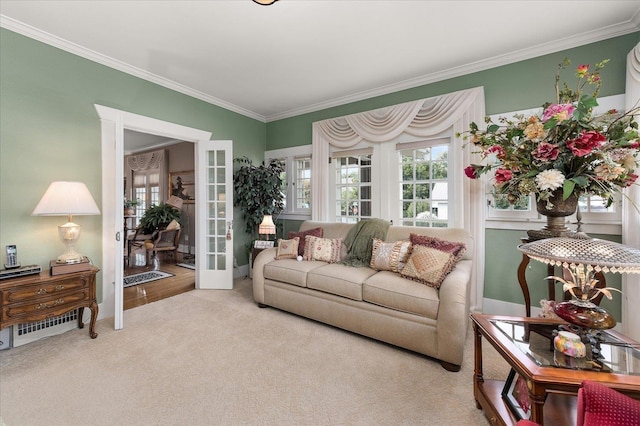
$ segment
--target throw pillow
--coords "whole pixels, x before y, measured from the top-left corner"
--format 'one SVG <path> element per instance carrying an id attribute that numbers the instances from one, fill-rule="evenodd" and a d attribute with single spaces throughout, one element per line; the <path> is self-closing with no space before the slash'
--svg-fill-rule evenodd
<path id="1" fill-rule="evenodd" d="M 292 239 L 299 236 L 300 242 L 298 249 L 298 255 L 303 256 L 304 254 L 305 239 L 306 235 L 309 235 L 317 237 L 323 237 L 323 228 L 320 227 L 298 232 L 290 231 L 287 238 Z"/>
<path id="2" fill-rule="evenodd" d="M 297 237 L 288 240 L 278 239 L 278 244 L 276 258 L 277 260 L 282 259 L 290 259 L 297 258 L 298 255 L 299 237 Z"/>
<path id="3" fill-rule="evenodd" d="M 437 289 L 440 287 L 445 278 L 451 271 L 454 267 L 458 258 L 451 253 L 430 247 L 420 245 L 412 246 L 412 252 L 405 266 L 400 272 L 401 276 L 420 282 Z"/>
<path id="4" fill-rule="evenodd" d="M 324 261 L 330 263 L 335 263 L 340 261 L 341 249 L 343 238 L 327 239 L 307 235 L 305 238 L 303 260 L 313 260 Z"/>
<path id="5" fill-rule="evenodd" d="M 457 257 L 462 255 L 466 249 L 466 245 L 464 243 L 447 241 L 434 237 L 410 233 L 410 240 L 413 245 L 420 245 L 434 248 L 443 251 L 450 253 Z"/>
<path id="6" fill-rule="evenodd" d="M 407 240 L 403 240 L 394 242 L 385 242 L 374 237 L 370 266 L 372 269 L 389 271 L 394 272 L 399 272 L 403 269 L 411 251 L 411 242 Z"/>

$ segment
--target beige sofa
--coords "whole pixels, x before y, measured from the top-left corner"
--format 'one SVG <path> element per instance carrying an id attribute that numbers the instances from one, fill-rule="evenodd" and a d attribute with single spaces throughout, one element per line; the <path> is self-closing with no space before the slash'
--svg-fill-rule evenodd
<path id="1" fill-rule="evenodd" d="M 260 307 L 270 306 L 414 351 L 438 359 L 446 370 L 459 371 L 463 358 L 463 349 L 468 325 L 470 280 L 472 265 L 473 242 L 467 230 L 456 228 L 423 228 L 399 226 L 391 226 L 387 233 L 386 241 L 407 240 L 414 233 L 465 243 L 467 248 L 462 258 L 443 282 L 439 290 L 402 277 L 397 273 L 386 271 L 379 271 L 366 267 L 357 268 L 335 263 L 330 264 L 322 261 L 299 261 L 295 259 L 275 260 L 276 248 L 264 250 L 256 258 L 253 265 L 253 297 Z M 301 224 L 300 232 L 322 226 L 324 238 L 345 238 L 352 224 L 305 221 Z"/>

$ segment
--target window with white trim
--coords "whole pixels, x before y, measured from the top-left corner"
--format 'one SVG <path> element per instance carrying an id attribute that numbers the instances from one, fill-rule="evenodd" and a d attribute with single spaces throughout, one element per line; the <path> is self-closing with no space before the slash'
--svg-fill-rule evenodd
<path id="1" fill-rule="evenodd" d="M 281 176 L 282 182 L 282 190 L 285 195 L 285 210 L 281 213 L 281 217 L 285 218 L 305 220 L 310 218 L 311 210 L 311 181 L 312 177 L 311 164 L 311 145 L 273 150 L 265 152 L 265 163 L 272 159 L 279 159 L 284 165 L 284 171 Z"/>
<path id="2" fill-rule="evenodd" d="M 138 202 L 135 207 L 136 211 L 136 227 L 147 209 L 152 206 L 160 204 L 160 176 L 158 170 L 153 170 L 151 171 L 133 171 L 133 187 L 134 197 Z"/>
<path id="3" fill-rule="evenodd" d="M 331 156 L 331 161 L 335 174 L 335 188 L 334 209 L 336 222 L 353 223 L 358 222 L 361 218 L 372 217 L 372 149 L 357 150 L 334 152 Z"/>
<path id="4" fill-rule="evenodd" d="M 449 143 L 445 140 L 434 140 L 400 144 L 396 146 L 400 179 L 401 195 L 400 205 L 401 213 L 401 225 L 408 226 L 437 227 L 447 227 L 449 206 L 448 185 L 449 170 L 448 165 Z"/>

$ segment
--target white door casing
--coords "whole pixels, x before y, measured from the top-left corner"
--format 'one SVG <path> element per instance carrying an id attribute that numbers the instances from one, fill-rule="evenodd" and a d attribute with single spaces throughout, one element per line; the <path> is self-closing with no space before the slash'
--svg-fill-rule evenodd
<path id="1" fill-rule="evenodd" d="M 231 289 L 233 284 L 233 164 L 232 141 L 209 141 L 198 144 L 196 152 L 196 262 L 196 288 L 205 289 Z"/>
<path id="2" fill-rule="evenodd" d="M 102 274 L 102 303 L 99 310 L 99 318 L 109 317 L 113 312 L 115 329 L 123 328 L 123 236 L 123 199 L 121 191 L 123 179 L 124 129 L 163 136 L 174 139 L 196 143 L 196 145 L 210 141 L 211 132 L 196 129 L 95 104 L 95 108 L 101 121 L 102 156 L 102 205 L 103 225 L 102 240 L 103 250 L 101 270 Z M 196 274 L 196 287 L 198 277 Z"/>

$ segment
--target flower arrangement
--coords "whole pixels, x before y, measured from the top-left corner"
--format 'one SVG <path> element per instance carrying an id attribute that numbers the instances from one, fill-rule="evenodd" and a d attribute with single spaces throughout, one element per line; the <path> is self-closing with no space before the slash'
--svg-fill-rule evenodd
<path id="1" fill-rule="evenodd" d="M 498 124 L 486 117 L 486 130 L 481 130 L 476 123 L 471 123 L 470 130 L 457 135 L 478 147 L 482 158 L 490 163 L 485 165 L 472 164 L 464 169 L 467 178 L 476 179 L 481 175 L 495 169 L 494 188 L 496 194 L 505 194 L 510 204 L 515 204 L 524 196 L 535 193 L 537 201 L 545 200 L 547 209 L 552 209 L 551 196 L 562 187 L 562 200 L 574 195 L 596 195 L 602 197 L 608 207 L 613 201 L 614 193 L 635 183 L 638 177 L 635 171 L 638 166 L 637 158 L 640 145 L 638 126 L 633 116 L 640 111 L 637 107 L 625 114 L 612 110 L 595 117 L 592 110 L 598 105 L 597 97 L 601 84 L 600 71 L 609 60 L 595 64 L 592 72 L 590 65 L 579 65 L 576 70 L 577 84 L 575 89 L 570 89 L 566 82 L 560 84 L 560 71 L 571 64 L 567 58 L 558 67 L 555 84 L 556 102 L 543 104 L 541 113 L 529 116 L 515 115 L 513 119 L 501 117 Z M 584 92 L 588 89 L 592 89 L 590 94 Z"/>

